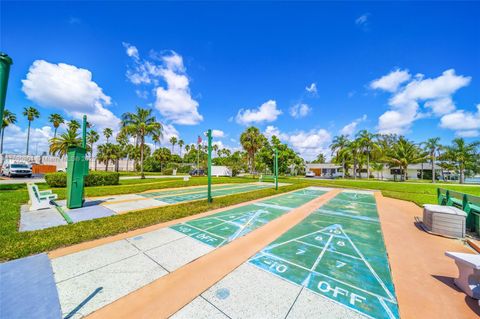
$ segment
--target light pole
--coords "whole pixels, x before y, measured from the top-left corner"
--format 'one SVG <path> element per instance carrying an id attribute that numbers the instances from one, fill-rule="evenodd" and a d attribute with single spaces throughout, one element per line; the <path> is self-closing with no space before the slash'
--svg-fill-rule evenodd
<path id="1" fill-rule="evenodd" d="M 212 174 L 211 170 L 212 162 L 211 158 L 212 150 L 212 131 L 210 128 L 207 132 L 208 144 L 208 162 L 207 160 L 208 166 L 207 178 L 208 182 L 208 202 L 211 203 L 213 199 L 212 200 L 211 191 L 211 174 Z"/>
<path id="2" fill-rule="evenodd" d="M 0 127 L 2 126 L 3 122 L 3 116 L 5 105 L 6 98 L 6 94 L 8 82 L 10 69 L 10 65 L 14 63 L 13 62 L 11 58 L 6 54 L 2 52 L 0 52 Z"/>
<path id="3" fill-rule="evenodd" d="M 274 165 L 275 183 L 275 189 L 278 190 L 278 150 L 276 147 L 274 150 Z"/>

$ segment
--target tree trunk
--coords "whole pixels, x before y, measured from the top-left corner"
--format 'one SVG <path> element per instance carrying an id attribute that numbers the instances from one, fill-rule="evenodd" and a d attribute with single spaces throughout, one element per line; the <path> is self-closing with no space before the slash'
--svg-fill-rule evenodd
<path id="1" fill-rule="evenodd" d="M 436 160 L 435 155 L 433 152 L 432 161 L 432 183 L 435 183 L 436 181 L 435 163 Z"/>
<path id="2" fill-rule="evenodd" d="M 54 130 L 54 140 L 56 137 L 57 131 L 57 127 L 55 127 Z"/>
<path id="3" fill-rule="evenodd" d="M 140 149 L 141 171 L 141 179 L 145 179 L 145 177 L 143 169 L 144 150 L 144 139 L 142 136 L 141 140 Z"/>
<path id="4" fill-rule="evenodd" d="M 128 171 L 129 157 L 129 153 L 127 153 L 126 162 L 126 170 L 128 173 L 129 169 Z"/>
<path id="5" fill-rule="evenodd" d="M 368 180 L 370 176 L 370 172 L 369 157 L 369 152 L 367 152 L 367 178 Z"/>
<path id="6" fill-rule="evenodd" d="M 460 184 L 464 184 L 464 168 L 462 164 L 460 167 L 460 181 L 459 179 Z"/>
<path id="7" fill-rule="evenodd" d="M 26 155 L 30 154 L 29 153 L 29 141 L 30 133 L 31 121 L 28 121 L 28 125 L 27 140 L 26 151 Z"/>
<path id="8" fill-rule="evenodd" d="M 421 178 L 419 179 L 423 180 L 423 161 L 421 164 Z"/>
<path id="9" fill-rule="evenodd" d="M 356 181 L 357 177 L 357 160 L 355 156 L 354 158 L 353 173 L 354 178 Z"/>
<path id="10" fill-rule="evenodd" d="M 344 180 L 345 176 L 345 159 L 343 156 L 342 161 L 342 177 Z"/>
<path id="11" fill-rule="evenodd" d="M 106 162 L 105 171 L 108 171 L 108 165 L 109 161 L 107 158 Z"/>

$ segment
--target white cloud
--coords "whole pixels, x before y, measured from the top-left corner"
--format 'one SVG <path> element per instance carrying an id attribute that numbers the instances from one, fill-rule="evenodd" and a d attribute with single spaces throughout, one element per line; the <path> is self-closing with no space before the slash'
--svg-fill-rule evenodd
<path id="1" fill-rule="evenodd" d="M 203 116 L 198 111 L 199 103 L 191 97 L 189 85 L 189 79 L 187 75 L 182 56 L 173 51 L 169 51 L 161 54 L 153 53 L 155 60 L 160 60 L 160 65 L 156 62 L 141 59 L 135 47 L 128 45 L 125 46 L 127 54 L 133 58 L 134 65 L 127 70 L 126 76 L 133 84 L 140 85 L 153 85 L 156 100 L 154 105 L 164 118 L 172 123 L 184 125 L 193 125 L 197 124 L 203 120 Z M 160 80 L 164 82 L 165 86 L 160 85 Z"/>
<path id="2" fill-rule="evenodd" d="M 99 127 L 107 127 L 117 128 L 120 120 L 109 110 L 104 106 L 111 105 L 111 98 L 103 93 L 102 88 L 92 80 L 92 73 L 88 70 L 62 63 L 56 64 L 50 63 L 43 60 L 36 60 L 30 67 L 26 79 L 22 80 L 23 85 L 22 89 L 28 98 L 39 105 L 46 108 L 55 108 L 63 110 L 70 115 L 79 120 L 81 120 L 84 114 L 88 116 L 88 121 Z"/>
<path id="3" fill-rule="evenodd" d="M 299 103 L 292 106 L 289 111 L 290 115 L 295 118 L 301 118 L 307 116 L 311 111 L 312 110 L 310 106 L 306 104 L 302 103 Z"/>
<path id="4" fill-rule="evenodd" d="M 222 130 L 213 129 L 212 132 L 212 137 L 221 138 L 222 138 L 226 135 L 225 134 Z"/>
<path id="5" fill-rule="evenodd" d="M 350 123 L 346 125 L 340 130 L 340 134 L 350 136 L 354 134 L 357 129 L 358 124 L 359 124 L 367 119 L 367 115 L 366 114 L 361 117 L 356 119 Z"/>
<path id="6" fill-rule="evenodd" d="M 389 133 L 402 134 L 408 131 L 414 121 L 425 116 L 421 111 L 419 102 L 425 102 L 424 107 L 432 110 L 434 116 L 439 116 L 456 109 L 451 96 L 459 89 L 466 86 L 470 83 L 471 77 L 467 77 L 460 75 L 456 75 L 454 69 L 444 71 L 440 76 L 433 78 L 424 78 L 422 74 L 417 74 L 414 79 L 402 86 L 400 84 L 405 82 L 406 75 L 396 77 L 396 80 L 384 81 L 380 81 L 386 77 L 383 77 L 372 82 L 371 87 L 380 89 L 394 93 L 389 100 L 390 109 L 379 117 L 378 127 L 379 133 Z M 395 72 L 408 72 L 396 70 Z"/>
<path id="7" fill-rule="evenodd" d="M 276 101 L 270 100 L 261 105 L 259 108 L 253 109 L 240 109 L 236 116 L 236 122 L 240 124 L 247 125 L 254 123 L 271 122 L 275 121 L 280 114 L 282 114 L 281 110 L 277 109 Z"/>
<path id="8" fill-rule="evenodd" d="M 128 56 L 138 60 L 139 58 L 139 54 L 138 49 L 134 46 L 128 43 L 122 42 L 123 45 L 126 50 L 126 52 Z"/>
<path id="9" fill-rule="evenodd" d="M 315 95 L 316 93 L 317 95 L 317 88 L 316 83 L 311 83 L 310 85 L 305 88 L 308 92 Z"/>
<path id="10" fill-rule="evenodd" d="M 409 80 L 410 80 L 411 76 L 408 70 L 401 70 L 397 69 L 382 77 L 371 82 L 369 86 L 373 89 L 381 89 L 390 92 L 394 92 L 398 90 L 399 85 Z"/>
<path id="11" fill-rule="evenodd" d="M 441 118 L 440 123 L 440 127 L 456 131 L 456 135 L 464 137 L 475 137 L 480 135 L 480 104 L 478 104 L 476 113 L 469 112 L 462 110 L 458 110 L 450 114 L 445 115 Z"/>
<path id="12" fill-rule="evenodd" d="M 163 136 L 161 140 L 162 145 L 170 145 L 170 141 L 169 143 L 170 138 L 174 136 L 178 139 L 180 135 L 176 128 L 173 125 L 169 124 L 162 123 L 163 129 Z"/>
<path id="13" fill-rule="evenodd" d="M 358 25 L 362 25 L 367 23 L 369 14 L 367 13 L 368 14 L 364 14 L 358 17 L 355 21 L 356 24 Z"/>
<path id="14" fill-rule="evenodd" d="M 8 153 L 25 154 L 26 148 L 27 133 L 27 129 L 23 130 L 18 125 L 13 124 L 8 126 L 5 130 L 4 137 L 4 152 Z M 49 141 L 53 136 L 53 131 L 51 126 L 44 126 L 40 128 L 31 128 L 30 135 L 29 151 L 30 155 L 40 155 L 44 152 L 48 153 L 49 147 Z"/>
<path id="15" fill-rule="evenodd" d="M 330 133 L 324 129 L 314 129 L 307 131 L 297 131 L 289 133 L 284 133 L 274 126 L 268 126 L 263 134 L 269 138 L 274 135 L 284 142 L 288 144 L 305 159 L 310 160 L 315 158 L 320 153 L 324 153 L 328 155 L 330 153 L 329 148 L 332 138 Z"/>

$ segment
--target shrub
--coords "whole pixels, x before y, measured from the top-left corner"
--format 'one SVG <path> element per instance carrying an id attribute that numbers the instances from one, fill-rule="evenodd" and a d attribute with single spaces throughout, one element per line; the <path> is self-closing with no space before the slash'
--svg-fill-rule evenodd
<path id="1" fill-rule="evenodd" d="M 106 172 L 90 171 L 89 174 L 85 178 L 85 186 L 94 186 L 115 185 L 119 185 L 119 172 Z M 50 187 L 66 187 L 67 181 L 67 174 L 62 172 L 56 173 L 45 174 L 45 179 L 47 183 Z"/>

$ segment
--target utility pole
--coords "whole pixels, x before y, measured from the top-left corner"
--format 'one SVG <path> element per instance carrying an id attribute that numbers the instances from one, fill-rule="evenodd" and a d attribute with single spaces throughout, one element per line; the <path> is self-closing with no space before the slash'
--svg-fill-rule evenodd
<path id="1" fill-rule="evenodd" d="M 211 167 L 212 161 L 211 157 L 212 153 L 212 131 L 210 128 L 207 132 L 208 144 L 208 168 L 208 202 L 211 203 L 213 199 L 212 200 L 211 191 L 211 178 L 212 172 Z"/>

